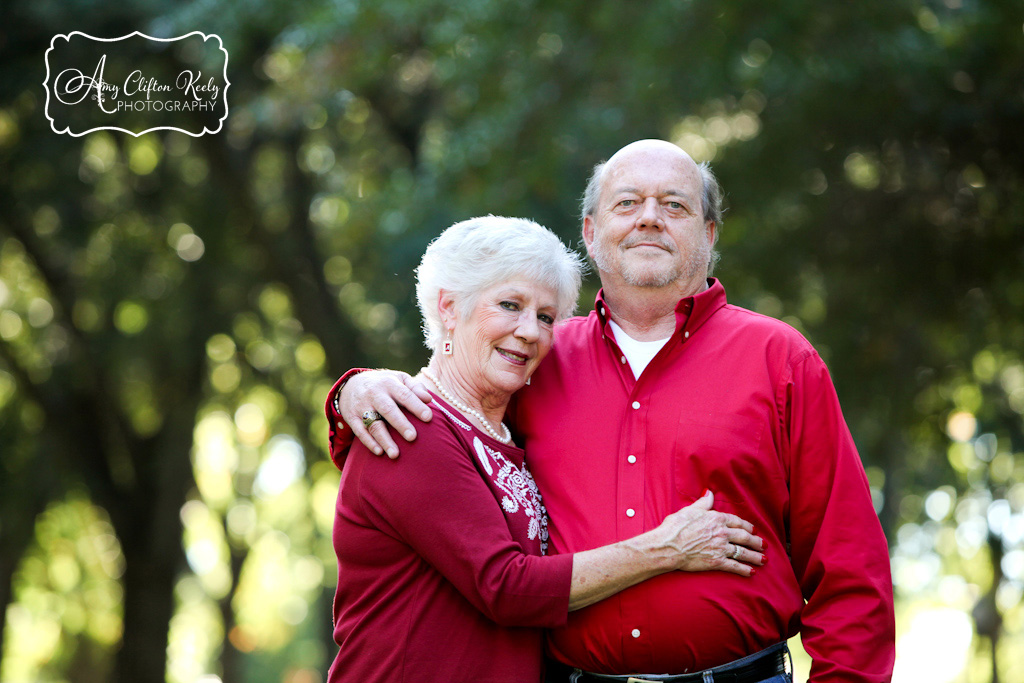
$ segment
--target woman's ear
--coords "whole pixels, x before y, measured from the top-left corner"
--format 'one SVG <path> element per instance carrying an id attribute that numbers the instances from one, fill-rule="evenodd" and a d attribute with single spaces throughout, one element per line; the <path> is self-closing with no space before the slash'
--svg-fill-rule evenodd
<path id="1" fill-rule="evenodd" d="M 448 331 L 453 330 L 458 319 L 458 314 L 454 294 L 446 290 L 440 289 L 438 299 L 438 310 L 443 327 Z"/>

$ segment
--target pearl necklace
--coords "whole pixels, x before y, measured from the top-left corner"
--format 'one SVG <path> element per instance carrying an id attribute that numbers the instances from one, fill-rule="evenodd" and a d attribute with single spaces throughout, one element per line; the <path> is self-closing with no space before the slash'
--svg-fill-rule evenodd
<path id="1" fill-rule="evenodd" d="M 461 411 L 476 418 L 482 425 L 487 433 L 496 440 L 504 444 L 510 443 L 511 439 L 511 434 L 508 428 L 503 422 L 499 423 L 503 431 L 503 436 L 499 435 L 482 413 L 460 402 L 445 389 L 437 378 L 428 369 L 424 368 L 420 372 L 434 383 L 440 393 L 448 402 Z"/>

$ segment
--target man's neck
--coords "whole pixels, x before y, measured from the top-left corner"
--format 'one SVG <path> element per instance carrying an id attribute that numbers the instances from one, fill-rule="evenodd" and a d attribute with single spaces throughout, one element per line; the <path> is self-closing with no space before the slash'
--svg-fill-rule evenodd
<path id="1" fill-rule="evenodd" d="M 683 284 L 675 283 L 665 288 L 644 288 L 618 284 L 604 283 L 604 299 L 607 304 L 610 316 L 629 336 L 638 341 L 654 341 L 668 338 L 675 332 L 676 322 L 675 308 L 681 299 L 698 293 L 708 288 L 706 278 L 702 278 L 699 282 Z"/>

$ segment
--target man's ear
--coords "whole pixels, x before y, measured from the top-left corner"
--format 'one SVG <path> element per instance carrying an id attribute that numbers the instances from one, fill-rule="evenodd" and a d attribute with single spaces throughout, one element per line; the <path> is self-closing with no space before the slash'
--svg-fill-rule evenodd
<path id="1" fill-rule="evenodd" d="M 447 331 L 453 329 L 458 317 L 458 313 L 454 295 L 447 290 L 441 289 L 438 296 L 438 310 L 443 326 Z"/>
<path id="2" fill-rule="evenodd" d="M 709 244 L 713 245 L 715 241 L 715 237 L 717 232 L 717 224 L 713 221 L 706 221 L 706 233 Z"/>
<path id="3" fill-rule="evenodd" d="M 593 259 L 594 255 L 592 246 L 594 241 L 595 231 L 595 223 L 592 215 L 588 215 L 584 217 L 582 234 L 583 240 L 587 250 L 588 255 Z"/>

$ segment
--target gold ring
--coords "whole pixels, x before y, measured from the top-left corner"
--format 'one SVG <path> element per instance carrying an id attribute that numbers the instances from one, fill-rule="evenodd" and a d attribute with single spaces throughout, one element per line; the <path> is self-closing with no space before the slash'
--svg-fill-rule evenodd
<path id="1" fill-rule="evenodd" d="M 368 410 L 363 413 L 361 417 L 363 422 L 364 426 L 368 428 L 372 423 L 378 420 L 383 420 L 382 416 L 377 412 L 372 410 Z"/>

